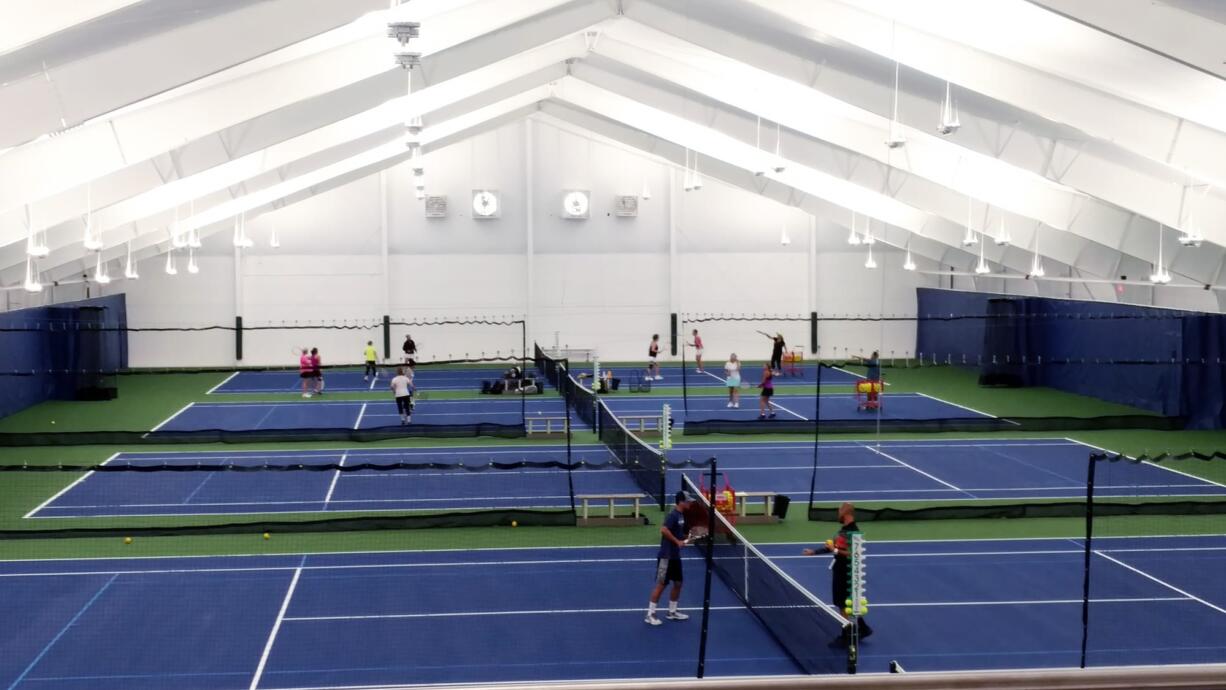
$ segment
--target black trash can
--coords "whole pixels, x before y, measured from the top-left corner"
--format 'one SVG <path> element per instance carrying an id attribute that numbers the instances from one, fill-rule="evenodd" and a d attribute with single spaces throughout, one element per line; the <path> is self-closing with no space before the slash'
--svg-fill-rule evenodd
<path id="1" fill-rule="evenodd" d="M 786 516 L 790 502 L 790 497 L 786 495 L 776 494 L 774 501 L 774 505 L 772 515 L 782 520 L 786 518 Z"/>

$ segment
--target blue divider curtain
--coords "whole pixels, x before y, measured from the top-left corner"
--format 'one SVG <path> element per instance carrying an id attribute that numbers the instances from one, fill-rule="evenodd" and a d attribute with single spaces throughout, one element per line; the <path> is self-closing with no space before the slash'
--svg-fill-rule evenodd
<path id="1" fill-rule="evenodd" d="M 1226 353 L 1226 315 L 1206 315 L 1185 316 L 1182 325 L 1183 354 L 1186 361 L 1182 373 L 1182 396 L 1188 420 L 1187 428 L 1204 429 L 1226 428 L 1226 400 L 1223 392 L 1226 385 L 1226 372 L 1222 360 Z"/>
<path id="2" fill-rule="evenodd" d="M 1215 337 L 1205 320 L 1215 321 L 1223 317 L 1149 307 L 1071 300 L 917 288 L 917 353 L 924 361 L 978 366 L 1023 356 L 1028 366 L 987 367 L 981 373 L 1014 377 L 1010 385 L 1042 385 L 1168 415 L 1218 419 L 1214 426 L 1221 426 L 1221 405 L 1212 413 L 1213 397 L 1203 387 L 1212 385 L 1221 397 L 1221 383 L 1208 376 L 1194 393 L 1187 385 L 1202 375 L 1183 365 L 1185 345 L 1194 341 L 1203 347 Z"/>
<path id="3" fill-rule="evenodd" d="M 48 399 L 75 399 L 81 387 L 97 387 L 97 376 L 81 376 L 81 369 L 115 372 L 128 367 L 126 304 L 123 294 L 74 302 L 0 313 L 0 380 L 4 393 L 0 398 L 0 416 L 5 416 Z M 92 331 L 81 331 L 83 317 Z"/>

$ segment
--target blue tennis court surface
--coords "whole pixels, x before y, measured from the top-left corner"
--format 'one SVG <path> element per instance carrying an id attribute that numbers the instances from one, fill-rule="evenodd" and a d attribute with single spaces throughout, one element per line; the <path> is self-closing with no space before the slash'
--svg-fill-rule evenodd
<path id="1" fill-rule="evenodd" d="M 655 546 L 217 557 L 20 561 L 0 563 L 0 605 L 9 619 L 23 621 L 23 635 L 6 639 L 0 659 L 0 683 L 9 688 L 116 690 L 122 688 L 350 688 L 397 684 L 693 677 L 699 629 L 698 618 L 650 629 L 641 619 L 655 564 Z M 1070 667 L 1079 661 L 1082 542 L 1072 539 L 868 543 L 870 619 L 877 633 L 860 645 L 860 671 L 882 673 L 893 658 L 909 670 Z M 1226 578 L 1226 536 L 1096 539 L 1094 555 L 1089 660 L 1093 665 L 1226 662 Z M 707 671 L 712 676 L 794 674 L 799 669 L 717 578 L 714 583 Z M 828 557 L 799 557 L 800 544 L 761 546 L 765 554 L 820 597 L 829 587 Z M 697 615 L 701 600 L 699 551 L 688 548 L 681 609 Z"/>
<path id="2" fill-rule="evenodd" d="M 324 399 L 278 402 L 207 402 L 190 404 L 157 426 L 155 430 L 169 431 L 287 429 L 366 429 L 399 425 L 401 421 L 391 398 L 377 401 L 331 401 Z M 492 396 L 473 399 L 447 400 L 428 399 L 418 402 L 413 415 L 414 424 L 472 424 L 477 423 L 518 424 L 522 423 L 520 398 L 516 396 Z M 990 415 L 922 394 L 886 394 L 880 414 L 882 420 L 969 419 L 990 419 Z M 670 404 L 677 424 L 683 428 L 687 417 L 685 401 L 681 397 L 612 395 L 603 397 L 615 415 L 660 415 L 664 404 Z M 758 417 L 757 398 L 747 394 L 743 397 L 740 408 L 727 408 L 725 398 L 717 396 L 689 396 L 688 417 L 697 420 L 752 420 Z M 778 419 L 813 420 L 818 410 L 813 395 L 777 395 L 771 400 Z M 878 413 L 857 410 L 855 396 L 826 394 L 821 399 L 822 420 L 875 419 Z M 528 396 L 523 408 L 528 416 L 563 416 L 562 402 L 554 395 Z"/>
<path id="3" fill-rule="evenodd" d="M 447 391 L 480 391 L 482 381 L 501 379 L 506 370 L 521 365 L 517 362 L 507 362 L 505 366 L 480 368 L 472 367 L 433 367 L 422 364 L 415 369 L 415 385 L 424 389 Z M 251 393 L 286 393 L 301 392 L 301 380 L 297 371 L 257 371 L 243 370 L 234 373 L 207 393 L 214 394 Z M 326 391 L 335 392 L 387 391 L 395 370 L 383 365 L 375 377 L 367 379 L 361 367 L 351 369 L 347 368 L 329 369 L 324 372 Z M 537 373 L 535 378 L 542 379 Z"/>
<path id="4" fill-rule="evenodd" d="M 565 470 L 548 468 L 473 471 L 454 469 L 264 472 L 154 472 L 90 473 L 32 512 L 28 517 L 92 517 L 111 516 L 413 510 L 467 510 L 497 508 L 570 508 L 569 481 L 573 478 L 575 493 L 637 493 L 639 489 L 628 472 L 617 467 L 576 471 L 570 478 Z M 565 446 L 503 446 L 394 449 L 121 453 L 106 462 L 141 466 L 219 464 L 252 466 L 295 463 L 325 465 L 409 463 L 460 463 L 479 468 L 492 462 L 545 461 L 567 462 Z M 579 445 L 572 448 L 572 462 L 608 463 L 614 458 L 604 445 Z"/>
<path id="5" fill-rule="evenodd" d="M 29 514 L 29 518 L 403 510 L 448 510 L 502 507 L 569 508 L 568 473 L 560 469 L 523 469 L 477 472 L 454 470 L 259 473 L 127 472 L 88 474 Z M 868 442 L 839 441 L 820 444 L 815 498 L 819 501 L 869 501 L 1073 498 L 1084 496 L 1086 465 L 1092 448 L 1067 439 L 967 440 Z M 409 462 L 474 464 L 567 459 L 564 446 L 468 447 L 307 451 L 232 451 L 120 453 L 107 462 L 141 465 L 234 464 L 238 465 Z M 813 472 L 813 445 L 809 442 L 789 443 L 679 444 L 669 452 L 670 461 L 718 459 L 718 467 L 737 490 L 782 493 L 797 501 L 807 501 Z M 1153 464 L 1116 463 L 1099 466 L 1098 496 L 1226 495 L 1226 487 Z M 613 467 L 572 472 L 576 493 L 638 493 L 629 472 Z M 613 458 L 603 445 L 575 445 L 572 461 L 606 463 Z M 680 486 L 679 470 L 670 470 L 669 488 Z"/>
<path id="6" fill-rule="evenodd" d="M 694 420 L 753 420 L 759 417 L 757 393 L 755 389 L 742 390 L 740 408 L 728 408 L 726 396 L 688 396 L 688 408 L 684 398 L 655 396 L 620 397 L 615 394 L 601 397 L 616 415 L 660 415 L 663 404 L 669 404 L 678 425 L 683 426 L 687 418 Z M 882 398 L 880 418 L 884 420 L 974 419 L 992 419 L 991 415 L 919 393 L 887 393 Z M 877 419 L 878 412 L 858 410 L 855 394 L 822 394 L 821 399 L 820 419 L 828 421 L 857 419 L 868 420 Z M 812 420 L 818 415 L 817 402 L 814 395 L 794 395 L 775 394 L 770 401 L 777 419 Z"/>
<path id="7" fill-rule="evenodd" d="M 389 398 L 377 401 L 332 401 L 324 399 L 303 400 L 299 402 L 207 402 L 190 404 L 157 426 L 154 431 L 189 431 L 218 429 L 230 431 L 280 429 L 366 429 L 400 425 L 400 418 L 393 399 Z M 523 422 L 523 411 L 529 416 L 566 416 L 562 401 L 556 396 L 537 395 L 526 398 L 522 408 L 520 396 L 504 396 L 459 400 L 422 400 L 417 402 L 412 417 L 412 423 L 422 425 L 470 424 L 483 423 L 517 425 Z"/>

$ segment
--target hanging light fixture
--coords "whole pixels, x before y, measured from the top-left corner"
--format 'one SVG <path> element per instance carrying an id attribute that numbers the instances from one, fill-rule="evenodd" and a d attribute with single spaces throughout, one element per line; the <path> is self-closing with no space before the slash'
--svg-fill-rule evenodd
<path id="1" fill-rule="evenodd" d="M 645 201 L 651 199 L 651 195 L 649 186 L 646 179 L 644 179 L 642 190 L 640 194 L 640 199 Z"/>
<path id="2" fill-rule="evenodd" d="M 174 248 L 172 247 L 167 253 L 167 258 L 165 266 L 165 273 L 168 275 L 177 275 L 178 272 L 174 260 Z"/>
<path id="3" fill-rule="evenodd" d="M 271 230 L 269 240 L 269 246 L 274 249 L 279 248 L 281 246 L 276 225 L 274 223 Z"/>
<path id="4" fill-rule="evenodd" d="M 866 221 L 864 235 L 862 242 L 867 246 L 871 246 L 875 244 L 875 239 L 872 233 L 871 226 L 872 222 L 872 218 L 866 218 Z"/>
<path id="5" fill-rule="evenodd" d="M 187 244 L 187 238 L 182 235 L 180 226 L 179 209 L 177 203 L 174 209 L 174 220 L 170 230 L 172 247 L 177 248 L 184 248 Z"/>
<path id="6" fill-rule="evenodd" d="M 695 191 L 701 190 L 703 186 L 703 181 L 698 169 L 698 154 L 696 151 L 694 154 L 692 187 Z"/>
<path id="7" fill-rule="evenodd" d="M 755 167 L 753 172 L 755 176 L 760 177 L 766 175 L 766 170 L 764 156 L 756 157 Z M 756 115 L 756 130 L 755 147 L 756 151 L 762 151 L 761 140 L 761 115 Z"/>
<path id="8" fill-rule="evenodd" d="M 903 268 L 906 271 L 915 271 L 917 267 L 913 260 L 908 241 Z"/>
<path id="9" fill-rule="evenodd" d="M 967 247 L 972 246 L 976 243 L 977 239 L 972 227 L 972 199 L 968 194 L 967 199 L 967 211 L 966 232 L 962 241 L 962 245 Z"/>
<path id="10" fill-rule="evenodd" d="M 688 148 L 685 148 L 685 155 L 684 172 L 683 183 L 683 190 L 688 193 L 694 189 L 689 165 L 690 161 L 690 152 Z"/>
<path id="11" fill-rule="evenodd" d="M 92 218 L 92 182 L 87 185 L 87 212 L 83 236 L 83 245 L 86 250 L 91 251 L 100 251 L 103 246 L 101 232 L 95 233 Z"/>
<path id="12" fill-rule="evenodd" d="M 959 115 L 955 104 L 952 97 L 951 84 L 947 81 L 946 85 L 945 96 L 941 106 L 940 121 L 937 130 L 941 135 L 948 135 L 957 131 L 960 127 Z"/>
<path id="13" fill-rule="evenodd" d="M 978 262 L 974 269 L 974 273 L 982 275 L 989 274 L 991 271 L 986 261 L 985 256 L 984 242 L 980 242 L 980 249 Z"/>
<path id="14" fill-rule="evenodd" d="M 781 173 L 785 171 L 786 167 L 781 151 L 781 126 L 779 122 L 776 122 L 776 146 L 774 156 L 774 160 L 772 169 L 776 173 Z"/>
<path id="15" fill-rule="evenodd" d="M 1165 269 L 1163 261 L 1163 251 L 1162 238 L 1164 225 L 1159 222 L 1157 261 L 1155 265 L 1155 272 L 1149 276 L 1150 282 L 1156 285 L 1164 285 L 1171 282 L 1171 274 Z"/>
<path id="16" fill-rule="evenodd" d="M 125 265 L 124 276 L 126 279 L 133 280 L 138 279 L 139 275 L 133 262 L 131 247 L 131 240 L 127 244 L 127 248 Z"/>
<path id="17" fill-rule="evenodd" d="M 872 252 L 872 248 L 870 245 L 868 248 L 867 257 L 864 266 L 868 269 L 874 269 L 878 267 L 877 263 L 874 259 Z"/>
<path id="18" fill-rule="evenodd" d="M 29 218 L 29 224 L 26 253 L 29 257 L 42 258 L 48 256 L 50 251 L 46 241 L 45 233 L 41 233 L 35 230 L 35 227 L 32 208 L 28 208 Z"/>
<path id="19" fill-rule="evenodd" d="M 1200 247 L 1205 239 L 1200 231 L 1199 223 L 1193 223 L 1193 214 L 1189 211 L 1188 225 L 1189 229 L 1184 231 L 1178 240 L 1182 246 L 1193 247 Z M 1202 202 L 1209 189 L 1209 185 L 1205 184 L 1202 196 Z"/>
<path id="20" fill-rule="evenodd" d="M 38 293 L 42 292 L 43 287 L 38 277 L 38 273 L 35 266 L 33 256 L 27 256 L 26 265 L 25 278 L 23 284 L 23 289 L 28 292 L 33 293 Z"/>
<path id="21" fill-rule="evenodd" d="M 202 242 L 200 238 L 198 228 L 194 228 L 189 231 L 186 244 L 190 248 L 202 248 Z"/>
<path id="22" fill-rule="evenodd" d="M 1002 209 L 1000 216 L 1000 220 L 999 233 L 995 239 L 995 243 L 1000 246 L 1009 245 L 1012 240 L 1011 236 L 1007 228 L 1005 215 Z"/>
<path id="23" fill-rule="evenodd" d="M 95 272 L 93 276 L 93 281 L 99 284 L 104 285 L 109 284 L 111 281 L 110 277 L 107 271 L 106 263 L 102 260 L 102 252 L 97 253 Z"/>
<path id="24" fill-rule="evenodd" d="M 788 233 L 786 223 L 781 224 L 781 231 L 780 242 L 781 246 L 789 246 L 791 242 L 790 237 Z"/>
<path id="25" fill-rule="evenodd" d="M 857 218 L 855 211 L 852 211 L 851 228 L 848 238 L 848 244 L 852 246 L 858 246 L 861 242 L 856 230 Z"/>
<path id="26" fill-rule="evenodd" d="M 237 248 L 251 248 L 255 243 L 247 236 L 245 226 L 245 211 L 235 218 L 233 238 L 233 246 Z"/>
<path id="27" fill-rule="evenodd" d="M 899 148 L 905 145 L 906 141 L 902 134 L 898 125 L 899 76 L 900 74 L 900 63 L 895 59 L 893 100 L 892 113 L 886 145 L 891 149 Z"/>
<path id="28" fill-rule="evenodd" d="M 190 274 L 195 274 L 199 273 L 199 269 L 194 252 L 195 249 L 189 248 L 189 260 L 188 264 L 187 269 Z"/>

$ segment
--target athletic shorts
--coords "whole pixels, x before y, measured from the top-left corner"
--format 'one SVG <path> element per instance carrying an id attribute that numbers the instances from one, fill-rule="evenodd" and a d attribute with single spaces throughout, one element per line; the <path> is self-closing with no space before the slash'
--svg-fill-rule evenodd
<path id="1" fill-rule="evenodd" d="M 654 355 L 649 355 L 648 359 L 650 363 L 656 363 L 658 356 Z"/>
<path id="2" fill-rule="evenodd" d="M 659 558 L 657 562 L 656 581 L 657 584 L 666 584 L 669 582 L 681 583 L 683 580 L 681 558 L 677 558 L 673 559 Z"/>
<path id="3" fill-rule="evenodd" d="M 311 379 L 315 378 L 314 372 L 310 371 L 300 371 L 300 378 L 305 379 Z"/>
<path id="4" fill-rule="evenodd" d="M 761 397 L 768 398 L 772 397 L 774 392 L 773 388 L 763 388 L 761 391 Z"/>
<path id="5" fill-rule="evenodd" d="M 311 378 L 317 379 L 321 379 L 322 377 L 322 370 L 315 370 L 311 372 Z"/>
<path id="6" fill-rule="evenodd" d="M 836 608 L 841 611 L 850 597 L 850 590 L 849 575 L 846 568 L 837 567 L 831 568 L 832 576 L 832 600 Z"/>
<path id="7" fill-rule="evenodd" d="M 412 399 L 411 395 L 399 396 L 395 398 L 396 405 L 399 413 L 406 416 L 411 414 L 412 410 Z"/>
<path id="8" fill-rule="evenodd" d="M 695 351 L 695 355 L 700 357 L 702 356 L 704 352 L 704 348 L 696 348 Z"/>
<path id="9" fill-rule="evenodd" d="M 726 379 L 725 383 L 727 387 L 731 388 L 735 388 L 739 387 L 741 383 L 741 379 L 740 375 L 729 375 Z"/>

